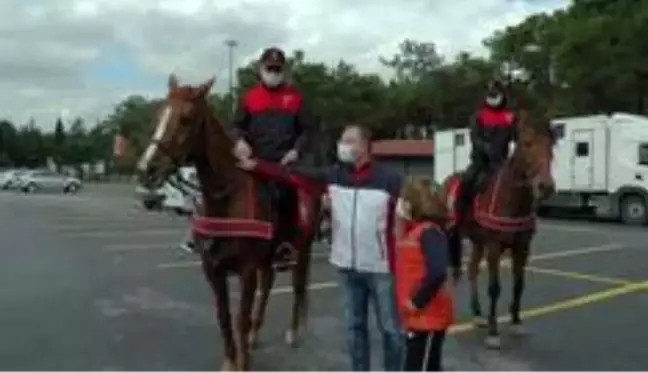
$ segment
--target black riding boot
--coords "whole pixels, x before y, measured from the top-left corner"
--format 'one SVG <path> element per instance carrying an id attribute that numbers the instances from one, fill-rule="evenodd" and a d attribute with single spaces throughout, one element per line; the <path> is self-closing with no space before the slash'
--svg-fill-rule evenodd
<path id="1" fill-rule="evenodd" d="M 470 208 L 472 200 L 473 193 L 472 180 L 468 179 L 463 181 L 460 189 L 460 194 L 457 203 L 457 211 L 458 225 L 463 224 L 467 219 L 467 217 L 470 212 Z"/>
<path id="2" fill-rule="evenodd" d="M 296 196 L 292 190 L 284 189 L 280 191 L 281 195 L 279 199 L 279 220 L 277 232 L 277 236 L 274 241 L 277 246 L 275 257 L 276 269 L 281 271 L 287 269 L 297 261 L 295 244 L 294 243 L 296 234 L 295 229 L 295 224 Z"/>

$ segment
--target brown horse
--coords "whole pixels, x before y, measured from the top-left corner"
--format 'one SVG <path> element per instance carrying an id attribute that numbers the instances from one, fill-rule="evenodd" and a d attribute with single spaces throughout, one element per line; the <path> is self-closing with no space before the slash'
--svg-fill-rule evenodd
<path id="1" fill-rule="evenodd" d="M 224 342 L 224 370 L 247 370 L 249 366 L 249 345 L 254 341 L 261 326 L 274 277 L 273 260 L 276 248 L 271 239 L 277 218 L 272 199 L 261 191 L 258 178 L 236 167 L 236 159 L 232 154 L 233 142 L 212 112 L 208 98 L 214 79 L 198 86 L 180 85 L 176 77 L 171 75 L 168 82 L 168 93 L 159 116 L 152 139 L 137 166 L 141 182 L 150 187 L 160 185 L 182 165 L 193 163 L 196 168 L 202 194 L 202 216 L 194 219 L 192 224 L 197 246 L 201 253 L 202 269 L 212 289 L 216 302 L 217 316 Z M 287 341 L 292 344 L 306 314 L 310 253 L 314 229 L 306 229 L 302 232 L 297 263 L 293 268 L 293 290 L 294 294 L 293 313 L 286 335 Z M 230 312 L 230 301 L 227 277 L 232 271 L 240 279 L 240 303 L 234 329 Z M 314 228 L 320 207 L 318 199 L 312 196 L 302 201 L 300 211 L 307 216 L 307 228 Z M 256 290 L 259 289 L 258 304 L 254 307 Z"/>
<path id="2" fill-rule="evenodd" d="M 468 266 L 469 277 L 471 285 L 471 306 L 475 324 L 480 327 L 488 326 L 486 344 L 491 348 L 500 348 L 500 339 L 497 321 L 497 304 L 501 291 L 499 270 L 501 258 L 508 247 L 510 256 L 513 279 L 513 294 L 510 310 L 512 331 L 522 334 L 522 322 L 520 316 L 520 307 L 524 284 L 525 269 L 530 251 L 530 244 L 535 232 L 535 214 L 539 202 L 553 193 L 554 183 L 551 173 L 551 163 L 553 156 L 553 138 L 548 120 L 531 124 L 526 111 L 521 111 L 517 139 L 513 154 L 501 167 L 489 176 L 484 190 L 476 195 L 471 210 L 459 226 L 455 226 L 450 238 L 456 269 L 461 267 L 462 236 L 467 238 L 474 243 Z M 490 302 L 487 320 L 483 320 L 478 293 L 478 276 L 481 260 L 486 256 L 489 277 L 488 290 Z M 461 179 L 457 173 L 447 178 L 443 184 L 449 208 L 456 212 L 455 203 Z"/>

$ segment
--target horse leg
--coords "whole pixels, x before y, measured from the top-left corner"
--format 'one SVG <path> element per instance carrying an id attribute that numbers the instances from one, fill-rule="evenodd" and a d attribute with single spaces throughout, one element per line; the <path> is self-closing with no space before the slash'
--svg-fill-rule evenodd
<path id="1" fill-rule="evenodd" d="M 312 242 L 313 236 L 300 247 L 297 264 L 293 267 L 292 276 L 293 293 L 294 297 L 290 325 L 285 335 L 285 342 L 292 347 L 296 346 L 298 334 L 300 330 L 300 326 L 305 326 L 307 318 L 308 299 L 307 288 L 308 280 L 309 276 L 312 247 Z"/>
<path id="2" fill-rule="evenodd" d="M 525 333 L 522 325 L 522 321 L 520 316 L 521 300 L 525 284 L 525 267 L 526 267 L 530 250 L 528 241 L 523 245 L 512 248 L 511 255 L 513 284 L 512 295 L 512 299 L 510 307 L 511 323 L 511 333 L 518 335 L 524 335 Z"/>
<path id="3" fill-rule="evenodd" d="M 502 247 L 495 243 L 494 245 L 485 247 L 487 258 L 489 278 L 488 289 L 488 294 L 490 299 L 488 319 L 488 334 L 486 339 L 486 343 L 489 348 L 499 349 L 501 345 L 500 337 L 498 328 L 497 313 L 497 305 L 501 291 L 501 287 L 499 275 L 500 256 L 501 256 Z"/>
<path id="4" fill-rule="evenodd" d="M 250 359 L 248 338 L 251 327 L 251 314 L 254 303 L 255 294 L 257 286 L 257 267 L 252 265 L 248 267 L 242 268 L 239 274 L 241 291 L 239 311 L 237 317 L 237 327 L 235 331 L 237 346 L 237 350 L 236 367 L 238 371 L 246 371 L 249 367 L 249 357 Z"/>
<path id="5" fill-rule="evenodd" d="M 470 305 L 473 316 L 473 321 L 474 325 L 481 328 L 486 327 L 487 323 L 483 316 L 480 303 L 478 277 L 479 277 L 480 265 L 483 258 L 484 250 L 484 246 L 480 244 L 473 244 L 473 248 L 472 248 L 468 271 L 469 271 L 470 291 L 471 292 Z"/>
<path id="6" fill-rule="evenodd" d="M 271 289 L 273 286 L 275 278 L 275 272 L 272 266 L 272 258 L 266 263 L 264 263 L 260 269 L 256 271 L 258 283 L 258 287 L 256 294 L 254 308 L 252 313 L 250 333 L 248 335 L 248 342 L 253 349 L 257 345 L 259 332 L 263 324 Z"/>
<path id="7" fill-rule="evenodd" d="M 203 257 L 203 271 L 212 289 L 216 302 L 216 312 L 224 344 L 224 361 L 222 367 L 222 371 L 231 371 L 235 368 L 236 351 L 236 346 L 233 335 L 231 314 L 230 309 L 229 292 L 227 280 L 227 274 L 223 268 L 213 268 L 210 260 Z"/>

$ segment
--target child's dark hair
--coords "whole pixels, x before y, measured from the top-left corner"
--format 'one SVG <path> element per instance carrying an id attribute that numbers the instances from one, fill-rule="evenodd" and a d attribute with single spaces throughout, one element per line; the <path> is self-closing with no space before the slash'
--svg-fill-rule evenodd
<path id="1" fill-rule="evenodd" d="M 401 192 L 401 198 L 408 204 L 409 210 L 409 214 L 412 220 L 429 220 L 443 227 L 447 221 L 448 217 L 448 212 L 442 192 L 437 188 L 429 177 L 421 176 L 409 176 L 406 181 Z"/>

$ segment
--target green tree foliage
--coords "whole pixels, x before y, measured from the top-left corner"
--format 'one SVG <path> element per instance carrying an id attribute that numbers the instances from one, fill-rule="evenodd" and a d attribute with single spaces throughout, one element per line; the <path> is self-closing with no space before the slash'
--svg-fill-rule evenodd
<path id="1" fill-rule="evenodd" d="M 405 39 L 394 56 L 377 56 L 384 69 L 392 72 L 390 80 L 375 74 L 361 72 L 362 66 L 354 66 L 343 60 L 331 65 L 311 60 L 299 49 L 289 55 L 291 79 L 301 90 L 319 126 L 318 143 L 323 146 L 333 141 L 342 126 L 348 123 L 359 122 L 372 126 L 378 137 L 402 136 L 405 125 L 435 129 L 465 126 L 480 100 L 486 82 L 496 76 L 507 78 L 519 76 L 518 71 L 524 71 L 525 80 L 510 82 L 516 105 L 527 104 L 539 115 L 578 115 L 618 111 L 646 113 L 648 78 L 648 1 L 634 0 L 574 0 L 568 8 L 549 14 L 534 14 L 519 23 L 497 31 L 483 42 L 490 52 L 488 59 L 464 53 L 452 59 L 439 53 L 434 41 Z M 117 133 L 127 136 L 135 154 L 140 154 L 148 143 L 160 101 L 133 95 L 116 104 L 114 111 L 92 127 L 77 119 L 67 129 L 59 119 L 52 134 L 43 134 L 32 122 L 19 127 L 8 121 L 0 121 L 0 166 L 8 164 L 23 165 L 41 164 L 49 155 L 69 165 L 110 159 L 112 136 Z M 236 70 L 236 84 L 233 94 L 215 94 L 210 98 L 217 118 L 226 126 L 231 124 L 235 98 L 257 81 L 256 65 L 251 63 Z"/>

